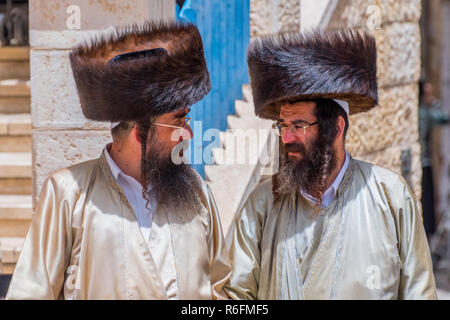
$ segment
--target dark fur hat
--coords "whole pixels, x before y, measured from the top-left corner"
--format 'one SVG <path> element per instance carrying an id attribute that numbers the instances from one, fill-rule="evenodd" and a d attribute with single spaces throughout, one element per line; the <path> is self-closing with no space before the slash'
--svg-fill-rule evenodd
<path id="1" fill-rule="evenodd" d="M 343 100 L 349 102 L 350 114 L 366 111 L 374 107 L 378 102 L 376 59 L 376 43 L 374 38 L 367 33 L 361 34 L 352 30 L 342 31 L 316 31 L 299 34 L 285 34 L 266 37 L 252 41 L 248 49 L 247 57 L 256 114 L 263 118 L 278 119 L 280 110 L 280 102 L 319 98 Z"/>
<path id="2" fill-rule="evenodd" d="M 69 54 L 84 116 L 92 120 L 113 122 L 138 120 L 147 117 L 153 117 L 188 107 L 203 98 L 210 90 L 211 86 L 209 74 L 204 56 L 202 40 L 198 30 L 194 25 L 176 22 L 147 22 L 143 25 L 132 25 L 116 28 L 114 32 L 108 35 L 101 35 L 89 43 L 77 47 Z"/>

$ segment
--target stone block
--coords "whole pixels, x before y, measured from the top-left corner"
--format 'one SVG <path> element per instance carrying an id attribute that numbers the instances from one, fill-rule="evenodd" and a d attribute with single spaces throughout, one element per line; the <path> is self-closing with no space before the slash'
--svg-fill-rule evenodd
<path id="1" fill-rule="evenodd" d="M 251 38 L 279 32 L 298 32 L 300 29 L 300 2 L 297 0 L 286 0 L 282 1 L 274 0 L 251 0 L 250 5 L 250 32 Z"/>
<path id="2" fill-rule="evenodd" d="M 278 32 L 298 32 L 300 29 L 300 1 L 291 0 L 285 1 L 279 1 L 278 10 Z"/>
<path id="3" fill-rule="evenodd" d="M 69 55 L 69 51 L 65 50 L 44 51 L 38 50 L 31 50 L 31 81 L 33 84 L 31 89 L 32 99 L 31 98 L 32 122 L 33 128 L 75 128 L 79 129 L 84 128 L 89 129 L 110 128 L 107 123 L 94 122 L 86 119 L 82 113 L 75 82 L 70 64 Z"/>
<path id="4" fill-rule="evenodd" d="M 417 142 L 419 138 L 418 133 L 418 87 L 415 83 L 391 88 L 383 88 L 379 90 L 379 105 L 366 113 L 362 113 L 350 116 L 350 124 L 347 139 L 347 148 L 353 155 L 358 156 L 395 146 L 409 146 Z"/>
<path id="5" fill-rule="evenodd" d="M 406 84 L 416 82 L 420 79 L 421 71 L 421 38 L 419 25 L 415 23 L 394 23 L 374 32 L 377 44 L 377 55 L 378 53 L 377 66 L 378 84 L 380 87 Z"/>
<path id="6" fill-rule="evenodd" d="M 411 161 L 410 176 L 405 178 L 409 184 L 415 195 L 416 200 L 420 201 L 421 197 L 421 189 L 422 169 L 420 159 L 421 149 L 419 143 L 415 143 L 409 146 L 397 146 L 391 147 L 368 154 L 359 156 L 355 156 L 355 158 L 372 163 L 391 170 L 402 176 L 402 151 L 409 151 L 411 155 Z"/>
<path id="7" fill-rule="evenodd" d="M 404 0 L 400 1 L 396 0 L 340 0 L 337 5 L 327 27 L 334 29 L 345 27 L 358 28 L 369 28 L 373 26 L 383 27 L 394 22 L 412 22 L 417 23 L 420 18 L 422 9 L 421 4 L 421 0 Z"/>
<path id="8" fill-rule="evenodd" d="M 112 141 L 111 135 L 109 130 L 55 130 L 45 131 L 35 130 L 32 135 L 33 139 L 33 208 L 39 195 L 44 181 L 51 173 L 60 169 L 66 167 L 88 160 L 98 158 L 106 144 Z"/>
<path id="9" fill-rule="evenodd" d="M 36 47 L 66 49 L 74 47 L 82 41 L 98 31 L 107 29 L 113 26 L 135 23 L 141 23 L 148 19 L 154 19 L 174 17 L 175 5 L 173 0 L 156 0 L 152 1 L 144 0 L 129 0 L 125 1 L 115 0 L 101 0 L 97 1 L 87 0 L 32 0 L 29 2 L 30 20 L 30 46 Z"/>

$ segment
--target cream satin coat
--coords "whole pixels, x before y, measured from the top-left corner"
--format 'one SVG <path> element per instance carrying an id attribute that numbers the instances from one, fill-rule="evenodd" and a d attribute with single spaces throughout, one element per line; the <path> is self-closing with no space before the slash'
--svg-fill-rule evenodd
<path id="1" fill-rule="evenodd" d="M 350 158 L 349 166 L 337 191 L 334 201 L 315 217 L 313 207 L 302 197 L 294 198 L 286 196 L 280 203 L 274 204 L 271 180 L 265 181 L 254 190 L 236 217 L 227 239 L 230 246 L 230 257 L 233 269 L 230 283 L 225 290 L 233 299 L 436 299 L 436 291 L 429 249 L 420 214 L 410 190 L 402 178 L 388 170 Z"/>
<path id="2" fill-rule="evenodd" d="M 165 284 L 172 280 L 164 278 L 168 276 L 164 255 L 155 258 L 142 234 L 135 214 L 122 191 L 113 178 L 103 153 L 99 159 L 82 163 L 60 171 L 50 177 L 45 183 L 7 295 L 8 299 L 167 299 Z M 158 244 L 168 248 L 166 255 L 173 254 L 176 267 L 176 279 L 179 299 L 212 299 L 225 298 L 223 287 L 231 272 L 215 201 L 206 183 L 202 180 L 203 211 L 195 214 L 174 210 L 167 210 L 159 205 L 154 217 L 150 237 L 158 239 Z"/>

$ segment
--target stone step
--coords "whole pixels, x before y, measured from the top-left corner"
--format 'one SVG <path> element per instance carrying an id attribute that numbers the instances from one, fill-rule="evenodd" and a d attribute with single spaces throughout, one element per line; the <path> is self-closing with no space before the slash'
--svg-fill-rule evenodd
<path id="1" fill-rule="evenodd" d="M 30 81 L 28 80 L 12 79 L 14 80 L 1 80 L 0 83 L 0 97 L 30 97 Z"/>
<path id="2" fill-rule="evenodd" d="M 7 195 L 15 195 L 13 194 L 22 195 L 31 195 L 32 193 L 32 181 L 31 177 L 27 178 L 0 178 L 0 194 Z"/>
<path id="3" fill-rule="evenodd" d="M 32 127 L 31 122 L 31 114 L 0 114 L 0 135 L 7 136 L 16 135 L 14 136 L 21 135 L 31 135 L 31 131 Z"/>
<path id="4" fill-rule="evenodd" d="M 28 47 L 11 46 L 7 46 L 5 47 L 0 47 L 0 62 L 11 61 L 29 61 L 30 59 L 30 48 Z"/>
<path id="5" fill-rule="evenodd" d="M 244 84 L 242 87 L 243 99 L 249 103 L 253 106 L 253 99 L 251 87 L 249 84 Z"/>
<path id="6" fill-rule="evenodd" d="M 228 133 L 227 131 L 220 131 L 219 134 L 219 147 L 221 148 L 225 148 L 225 145 Z"/>
<path id="7" fill-rule="evenodd" d="M 17 178 L 31 178 L 32 171 L 31 168 L 32 162 L 32 158 L 31 153 L 5 152 L 0 152 L 0 179 Z"/>
<path id="8" fill-rule="evenodd" d="M 0 153 L 3 152 L 14 152 L 27 153 L 31 153 L 32 143 L 32 139 L 30 135 L 22 136 L 4 136 L 0 135 Z"/>
<path id="9" fill-rule="evenodd" d="M 252 128 L 251 124 L 248 121 L 248 119 L 239 117 L 234 115 L 228 115 L 227 117 L 228 129 L 247 129 Z"/>
<path id="10" fill-rule="evenodd" d="M 250 85 L 242 85 L 243 100 L 239 100 L 235 101 L 235 115 L 231 115 L 227 116 L 228 128 L 227 132 L 220 132 L 220 148 L 212 148 L 213 158 L 213 165 L 205 165 L 205 177 L 214 195 L 219 211 L 224 231 L 226 233 L 231 224 L 239 205 L 249 192 L 248 187 L 253 188 L 257 183 L 260 178 L 261 174 L 254 171 L 258 166 L 257 162 L 260 154 L 262 153 L 267 142 L 267 135 L 271 133 L 272 121 L 257 118 L 254 112 L 252 92 Z M 247 140 L 243 145 L 243 139 Z M 250 141 L 255 142 L 250 145 Z M 253 133 L 254 137 L 250 137 Z"/>
<path id="11" fill-rule="evenodd" d="M 235 103 L 235 114 L 240 117 L 256 117 L 253 105 L 249 103 L 246 101 L 240 100 L 236 100 Z"/>
<path id="12" fill-rule="evenodd" d="M 254 166 L 248 165 L 207 165 L 205 168 L 205 174 L 206 180 L 214 196 L 220 216 L 224 233 L 226 233 L 238 209 L 239 203 L 247 187 L 247 183 L 250 179 L 253 173 Z"/>
<path id="13" fill-rule="evenodd" d="M 13 274 L 14 270 L 22 249 L 25 238 L 21 237 L 7 237 L 3 238 L 0 238 L 0 273 L 4 275 L 7 274 Z"/>
<path id="14" fill-rule="evenodd" d="M 0 195 L 0 237 L 25 237 L 31 222 L 32 214 L 32 196 L 28 195 Z"/>
<path id="15" fill-rule="evenodd" d="M 5 237 L 0 239 L 0 259 L 2 263 L 7 264 L 12 264 L 17 262 L 25 240 L 23 237 Z"/>
<path id="16" fill-rule="evenodd" d="M 27 113 L 31 113 L 31 100 L 29 96 L 21 97 L 4 97 L 0 96 L 0 114 L 6 114 Z"/>
<path id="17" fill-rule="evenodd" d="M 259 118 L 255 117 L 254 118 L 250 117 L 240 117 L 233 115 L 228 115 L 227 118 L 228 128 L 233 130 L 238 129 L 242 129 L 246 130 L 251 129 L 264 129 L 271 130 L 271 128 L 273 121 Z"/>
<path id="18" fill-rule="evenodd" d="M 235 136 L 231 133 L 227 133 L 228 137 L 224 147 L 220 148 L 212 148 L 213 163 L 221 165 L 222 164 L 256 164 L 258 160 L 258 153 L 261 148 L 260 143 L 265 143 L 267 136 L 263 136 L 264 140 L 259 138 L 258 136 L 252 137 L 253 138 L 242 136 Z"/>
<path id="19" fill-rule="evenodd" d="M 30 79 L 30 61 L 0 61 L 0 80 L 11 79 L 17 79 L 26 80 Z"/>
<path id="20" fill-rule="evenodd" d="M 29 81 L 19 80 L 4 80 L 0 81 L 0 114 L 30 113 L 31 109 L 30 86 Z"/>

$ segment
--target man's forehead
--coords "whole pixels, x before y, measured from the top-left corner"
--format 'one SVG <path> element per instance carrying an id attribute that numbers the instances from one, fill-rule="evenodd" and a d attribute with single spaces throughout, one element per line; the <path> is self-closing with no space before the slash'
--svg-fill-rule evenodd
<path id="1" fill-rule="evenodd" d="M 299 102 L 291 103 L 287 102 L 282 105 L 280 111 L 280 118 L 286 117 L 290 117 L 298 115 L 306 115 L 308 114 L 313 115 L 313 113 L 316 103 L 313 101 L 297 101 Z"/>
<path id="2" fill-rule="evenodd" d="M 180 116 L 185 115 L 190 112 L 190 108 L 184 108 L 173 112 L 167 113 L 162 115 L 161 118 L 169 118 L 176 117 Z"/>
<path id="3" fill-rule="evenodd" d="M 181 109 L 170 114 L 177 116 L 180 115 L 182 115 L 186 114 L 190 112 L 190 108 L 186 107 L 186 108 Z"/>

